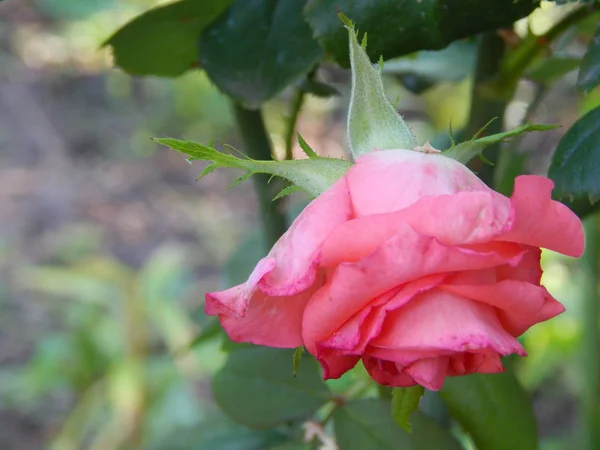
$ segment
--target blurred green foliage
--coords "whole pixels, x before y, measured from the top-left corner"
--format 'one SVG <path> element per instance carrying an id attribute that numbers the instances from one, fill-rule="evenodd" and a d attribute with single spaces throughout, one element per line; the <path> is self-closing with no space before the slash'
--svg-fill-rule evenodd
<path id="1" fill-rule="evenodd" d="M 247 387 L 249 366 L 235 356 L 262 351 L 227 342 L 217 325 L 202 313 L 202 295 L 208 290 L 244 281 L 254 263 L 263 256 L 261 234 L 255 230 L 252 197 L 222 192 L 226 184 L 216 175 L 207 180 L 207 189 L 195 187 L 182 157 L 177 159 L 177 169 L 148 139 L 153 136 L 170 136 L 207 142 L 212 139 L 234 142 L 228 99 L 211 84 L 230 92 L 240 89 L 254 107 L 270 98 L 263 110 L 278 152 L 283 149 L 289 92 L 272 99 L 290 83 L 301 90 L 319 83 L 310 72 L 322 52 L 315 47 L 289 72 L 280 73 L 266 85 L 245 78 L 256 75 L 255 54 L 247 53 L 247 45 L 267 47 L 284 41 L 260 30 L 246 43 L 239 35 L 231 57 L 212 41 L 206 51 L 224 59 L 216 67 L 206 64 L 210 76 L 178 66 L 165 75 L 187 72 L 176 79 L 134 78 L 109 68 L 99 47 L 117 26 L 159 4 L 153 1 L 36 0 L 33 8 L 2 2 L 10 18 L 0 28 L 2 73 L 11 74 L 10 88 L 22 81 L 30 92 L 20 104 L 48 105 L 51 125 L 67 143 L 66 168 L 57 171 L 50 158 L 53 140 L 43 136 L 37 164 L 21 162 L 17 153 L 28 152 L 9 125 L 0 132 L 1 145 L 20 150 L 6 160 L 6 179 L 20 171 L 34 171 L 26 183 L 40 193 L 56 188 L 39 174 L 50 171 L 58 179 L 76 178 L 82 189 L 68 212 L 54 199 L 46 215 L 66 216 L 52 226 L 40 218 L 40 231 L 29 231 L 34 220 L 1 204 L 18 231 L 3 227 L 0 237 L 0 331 L 17 329 L 19 334 L 3 336 L 0 352 L 8 354 L 0 368 L 1 446 L 8 448 L 26 448 L 6 418 L 34 417 L 43 446 L 58 450 L 140 448 L 168 450 L 309 449 L 334 435 L 342 449 L 393 448 L 400 442 L 411 448 L 465 448 L 473 445 L 462 429 L 447 430 L 419 412 L 410 417 L 416 433 L 430 438 L 416 443 L 392 421 L 389 400 L 379 397 L 362 366 L 324 385 L 313 372 L 309 381 L 322 396 L 299 395 L 305 409 L 285 402 L 287 391 L 269 405 L 261 404 L 260 380 Z M 543 450 L 574 448 L 584 421 L 576 404 L 585 391 L 586 356 L 579 352 L 588 336 L 582 324 L 590 289 L 597 280 L 581 263 L 547 252 L 543 257 L 546 287 L 568 308 L 566 313 L 529 331 L 522 339 L 531 356 L 511 362 L 516 375 L 534 401 Z M 597 85 L 597 49 L 592 38 L 599 15 L 590 13 L 587 24 L 575 26 L 550 47 L 539 46 L 535 36 L 523 33 L 511 44 L 507 60 L 519 66 L 515 79 L 503 79 L 516 94 L 505 115 L 515 127 L 537 115 L 543 121 L 571 123 L 586 111 L 595 119 L 600 101 Z M 477 45 L 473 38 L 456 42 L 443 51 L 413 53 L 385 64 L 387 94 L 398 93 L 416 134 L 449 145 L 447 124 L 459 129 L 467 124 L 472 99 L 481 92 L 471 92 Z M 376 56 L 442 46 L 464 32 L 453 25 L 429 40 L 415 40 L 402 29 L 378 39 L 376 10 L 364 1 L 343 9 L 369 34 L 369 50 Z M 302 134 L 328 151 L 334 140 L 322 138 L 338 129 L 347 90 L 347 75 L 328 66 L 319 74 L 343 94 L 341 99 L 306 100 Z M 335 60 L 346 60 L 346 35 L 334 13 L 323 19 L 331 2 L 311 1 L 306 15 Z M 527 151 L 557 143 L 523 138 L 504 148 L 518 156 L 498 184 L 510 191 L 514 175 L 548 163 L 548 155 Z M 240 411 L 232 412 L 240 398 L 250 406 L 270 407 L 286 418 L 270 430 L 253 430 L 232 421 L 214 403 L 244 424 L 259 425 Z M 512 5 L 494 18 L 496 24 L 527 15 L 533 4 Z M 281 351 L 281 358 L 272 362 L 281 378 L 292 371 L 292 352 Z M 130 231 L 139 216 L 161 230 L 142 238 Z M 583 58 L 585 69 L 579 83 L 590 95 L 576 99 L 574 70 Z M 178 22 L 174 26 L 187 41 L 189 55 L 193 31 Z M 556 23 L 556 10 L 545 5 L 541 21 Z M 32 120 L 27 131 L 32 136 L 46 125 Z M 84 187 L 89 183 L 107 202 L 98 202 Z M 298 384 L 313 360 L 302 359 Z M 302 443 L 309 429 L 315 432 L 312 445 Z M 173 42 L 166 39 L 163 56 L 168 59 Z M 15 341 L 27 348 L 9 356 Z M 135 213 L 122 219 L 119 204 Z M 39 204 L 25 196 L 23 202 L 41 210 Z M 471 32 L 482 24 L 467 19 Z M 137 56 L 140 42 L 127 51 Z M 214 374 L 214 398 L 210 391 L 210 379 Z M 218 209 L 226 202 L 234 212 Z M 571 136 L 562 141 L 561 148 L 568 147 Z M 527 438 L 530 429 L 513 437 Z M 557 116 L 550 113 L 570 104 Z M 461 409 L 457 399 L 447 403 Z M 578 176 L 570 182 L 590 181 Z M 479 427 L 462 421 L 466 429 Z M 227 28 L 226 15 L 219 26 Z M 586 141 L 590 152 L 598 150 Z M 217 266 L 226 268 L 217 276 Z"/>

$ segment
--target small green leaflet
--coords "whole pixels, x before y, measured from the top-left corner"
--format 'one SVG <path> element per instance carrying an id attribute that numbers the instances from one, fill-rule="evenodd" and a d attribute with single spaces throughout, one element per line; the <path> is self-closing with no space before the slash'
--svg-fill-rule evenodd
<path id="1" fill-rule="evenodd" d="M 408 387 L 409 388 L 394 388 L 392 392 L 391 412 L 394 419 L 400 427 L 410 433 L 412 430 L 410 420 L 411 414 L 418 408 L 421 398 L 424 393 L 424 388 L 419 385 Z"/>
<path id="2" fill-rule="evenodd" d="M 239 157 L 231 153 L 232 147 L 225 146 L 225 152 L 220 152 L 213 147 L 193 142 L 167 138 L 160 138 L 153 141 L 189 156 L 189 161 L 199 160 L 212 162 L 200 174 L 199 179 L 220 167 L 241 169 L 247 172 L 237 181 L 240 182 L 255 174 L 264 173 L 283 178 L 289 181 L 315 198 L 326 190 L 347 172 L 352 163 L 346 160 L 320 157 L 315 155 L 308 159 L 277 161 L 262 161 L 254 160 L 239 152 Z M 278 196 L 279 197 L 292 193 L 291 187 L 283 190 Z"/>
<path id="3" fill-rule="evenodd" d="M 496 143 L 505 142 L 529 132 L 553 130 L 558 127 L 557 125 L 543 124 L 526 124 L 509 131 L 495 134 L 479 138 L 478 137 L 485 128 L 479 131 L 471 140 L 454 145 L 440 154 L 456 160 L 464 164 L 479 154 L 487 147 Z"/>
<path id="4" fill-rule="evenodd" d="M 293 356 L 293 376 L 296 377 L 298 373 L 298 370 L 300 362 L 305 352 L 305 350 L 304 346 L 300 346 L 295 349 Z"/>

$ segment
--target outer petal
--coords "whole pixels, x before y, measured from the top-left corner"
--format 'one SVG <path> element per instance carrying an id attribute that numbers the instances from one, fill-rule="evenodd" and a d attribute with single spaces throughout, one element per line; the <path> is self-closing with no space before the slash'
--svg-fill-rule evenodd
<path id="1" fill-rule="evenodd" d="M 440 288 L 456 295 L 481 302 L 499 309 L 499 317 L 506 330 L 514 336 L 519 336 L 534 324 L 545 321 L 565 311 L 564 306 L 554 299 L 544 287 L 516 280 L 505 280 L 494 284 L 470 285 L 444 285 Z"/>
<path id="2" fill-rule="evenodd" d="M 303 337 L 308 350 L 315 354 L 315 343 L 326 340 L 348 320 L 363 309 L 374 299 L 388 291 L 410 281 L 426 276 L 449 272 L 489 268 L 504 264 L 517 264 L 523 252 L 519 245 L 505 247 L 503 243 L 500 248 L 487 247 L 482 250 L 474 247 L 468 249 L 444 246 L 433 238 L 420 236 L 409 226 L 401 224 L 396 234 L 382 245 L 372 254 L 356 263 L 346 263 L 339 265 L 331 278 L 311 299 L 307 306 L 303 321 Z"/>
<path id="3" fill-rule="evenodd" d="M 294 295 L 306 289 L 313 284 L 316 277 L 320 256 L 320 249 L 323 241 L 338 225 L 352 218 L 352 210 L 346 181 L 343 177 L 329 189 L 310 203 L 296 219 L 286 233 L 279 239 L 267 257 L 276 259 L 276 264 L 272 271 L 262 278 L 259 283 L 259 287 L 266 295 L 277 296 Z"/>
<path id="4" fill-rule="evenodd" d="M 319 286 L 315 285 L 299 294 L 287 297 L 276 297 L 268 296 L 257 289 L 249 301 L 243 315 L 238 315 L 230 311 L 223 310 L 224 297 L 229 294 L 232 298 L 239 294 L 239 286 L 223 292 L 206 294 L 206 307 L 208 315 L 218 313 L 221 325 L 234 342 L 245 342 L 279 348 L 293 348 L 302 345 L 302 315 L 308 301 Z"/>
<path id="5" fill-rule="evenodd" d="M 344 261 L 356 261 L 372 252 L 383 242 L 391 237 L 402 224 L 408 224 L 421 235 L 435 237 L 442 243 L 448 245 L 462 245 L 488 242 L 510 225 L 512 220 L 510 199 L 487 189 L 486 191 L 462 192 L 452 195 L 443 195 L 432 197 L 424 197 L 405 209 L 391 213 L 365 216 L 343 223 L 324 241 L 323 246 L 321 264 L 330 268 Z"/>
<path id="6" fill-rule="evenodd" d="M 554 186 L 552 181 L 547 178 L 533 175 L 524 175 L 515 178 L 515 188 L 511 199 L 515 214 L 515 223 L 499 239 L 526 244 L 531 246 L 547 248 L 569 256 L 580 257 L 584 248 L 584 236 L 581 221 L 570 209 L 560 202 L 551 200 L 551 192 Z"/>
<path id="7" fill-rule="evenodd" d="M 357 159 L 355 164 L 346 174 L 354 208 L 357 217 L 400 210 L 406 208 L 424 196 L 451 194 L 461 191 L 488 190 L 485 184 L 465 166 L 454 160 L 439 154 L 429 154 L 408 150 L 382 150 L 367 154 Z"/>
<path id="8" fill-rule="evenodd" d="M 460 297 L 450 293 L 438 290 L 433 290 L 422 294 L 402 308 L 389 314 L 380 335 L 371 342 L 371 346 L 398 350 L 407 349 L 418 353 L 419 350 L 433 350 L 459 352 L 488 349 L 492 349 L 499 354 L 506 355 L 513 353 L 525 356 L 525 351 L 518 341 L 504 330 L 493 307 Z M 431 353 L 426 353 L 423 357 L 431 357 Z"/>

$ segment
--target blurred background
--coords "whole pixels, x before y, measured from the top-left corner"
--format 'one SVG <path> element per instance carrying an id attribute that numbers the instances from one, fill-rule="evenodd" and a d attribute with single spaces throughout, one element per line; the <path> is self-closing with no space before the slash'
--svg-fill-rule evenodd
<path id="1" fill-rule="evenodd" d="M 188 164 L 182 156 L 152 143 L 151 137 L 170 137 L 240 146 L 228 102 L 202 73 L 190 73 L 175 79 L 135 78 L 111 67 L 110 53 L 100 45 L 120 25 L 159 2 L 148 0 L 10 0 L 0 3 L 0 448 L 17 450 L 144 448 L 155 449 L 220 448 L 217 444 L 198 445 L 198 440 L 230 431 L 210 399 L 209 376 L 224 362 L 219 342 L 212 340 L 202 311 L 204 293 L 224 286 L 241 275 L 220 268 L 244 265 L 243 254 L 235 251 L 257 227 L 256 201 L 249 184 L 226 190 L 237 174 L 220 170 L 195 183 L 202 166 Z M 517 372 L 534 400 L 544 449 L 566 449 L 581 425 L 582 374 L 587 360 L 582 354 L 586 288 L 595 275 L 582 263 L 550 253 L 544 253 L 545 286 L 568 307 L 566 314 L 530 330 L 524 340 L 531 357 L 514 362 Z M 450 121 L 456 129 L 468 119 L 470 79 L 459 75 L 417 95 L 403 88 L 397 74 L 387 78 L 389 98 L 402 94 L 399 107 L 419 138 L 444 140 Z M 565 71 L 553 84 L 530 117 L 536 122 L 561 124 L 564 128 L 519 140 L 517 151 L 530 153 L 534 172 L 545 173 L 552 151 L 565 130 L 584 112 L 600 104 L 599 90 L 582 99 L 575 91 L 576 72 Z M 349 91 L 349 73 L 333 66 L 324 68 L 322 76 L 341 93 L 330 99 L 308 98 L 297 128 L 316 151 L 341 156 L 345 147 L 345 120 Z M 290 94 L 286 92 L 264 108 L 275 151 L 284 152 L 284 119 Z M 535 100 L 534 84 L 524 80 L 505 117 L 507 129 L 519 124 Z M 542 32 L 567 10 L 547 3 L 531 21 Z M 561 51 L 580 58 L 586 45 L 570 39 Z M 406 60 L 386 69 L 406 76 Z M 291 209 L 305 199 L 288 200 Z M 200 336 L 204 344 L 190 346 Z"/>

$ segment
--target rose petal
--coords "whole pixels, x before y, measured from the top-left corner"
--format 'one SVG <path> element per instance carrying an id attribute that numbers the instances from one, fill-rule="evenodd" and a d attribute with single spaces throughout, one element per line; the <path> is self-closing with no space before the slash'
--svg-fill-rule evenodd
<path id="1" fill-rule="evenodd" d="M 277 242 L 267 256 L 276 260 L 276 266 L 259 283 L 259 287 L 265 294 L 273 296 L 281 296 L 294 295 L 306 289 L 314 283 L 320 256 L 320 248 L 323 241 L 331 232 L 335 228 L 352 217 L 352 209 L 346 181 L 343 177 L 329 189 L 311 202 L 294 221 L 289 229 Z"/>
<path id="2" fill-rule="evenodd" d="M 233 314 L 241 317 L 245 316 L 249 301 L 256 292 L 259 281 L 275 267 L 276 263 L 276 259 L 267 257 L 262 259 L 258 262 L 246 283 L 238 285 L 223 291 L 207 293 L 205 299 L 205 311 L 207 315 L 225 314 L 229 315 Z"/>
<path id="3" fill-rule="evenodd" d="M 564 306 L 554 299 L 544 287 L 516 280 L 505 280 L 493 284 L 471 285 L 449 284 L 442 285 L 440 289 L 458 296 L 475 300 L 500 309 L 499 316 L 506 330 L 515 337 L 519 336 L 533 325 L 547 320 L 565 311 Z"/>
<path id="4" fill-rule="evenodd" d="M 584 245 L 584 236 L 581 221 L 567 206 L 550 198 L 554 183 L 547 178 L 533 175 L 523 175 L 516 178 L 514 192 L 511 198 L 514 211 L 514 223 L 499 239 L 507 241 L 522 243 L 537 247 L 541 247 L 556 251 L 569 256 L 578 257 L 583 253 Z"/>
<path id="5" fill-rule="evenodd" d="M 451 293 L 435 289 L 421 294 L 403 307 L 388 314 L 380 335 L 371 341 L 371 347 L 379 347 L 398 350 L 406 349 L 415 350 L 439 349 L 460 352 L 484 349 L 492 349 L 503 356 L 514 353 L 525 355 L 525 351 L 518 341 L 504 330 L 493 307 L 457 296 Z"/>
<path id="6" fill-rule="evenodd" d="M 330 280 L 314 295 L 308 304 L 303 318 L 303 335 L 306 347 L 311 353 L 315 353 L 315 343 L 326 340 L 348 320 L 368 305 L 373 299 L 394 288 L 421 277 L 448 272 L 481 269 L 508 263 L 517 264 L 522 253 L 520 246 L 501 246 L 502 254 L 485 248 L 485 253 L 474 247 L 468 249 L 444 246 L 433 238 L 421 236 L 407 225 L 401 225 L 394 236 L 384 243 L 372 254 L 356 263 L 345 263 L 338 266 Z"/>
<path id="7" fill-rule="evenodd" d="M 412 377 L 420 385 L 430 390 L 438 390 L 442 388 L 448 370 L 448 366 L 450 358 L 446 356 L 441 356 L 441 357 L 421 359 L 413 363 L 404 369 L 403 371 Z"/>
<path id="8" fill-rule="evenodd" d="M 411 376 L 399 369 L 395 363 L 368 356 L 363 357 L 363 363 L 370 376 L 378 383 L 385 386 L 398 387 L 408 387 L 416 385 L 417 383 Z"/>
<path id="9" fill-rule="evenodd" d="M 387 313 L 401 307 L 418 294 L 441 284 L 446 275 L 441 274 L 421 278 L 402 287 L 388 292 L 377 298 L 348 321 L 341 327 L 328 339 L 317 344 L 317 357 L 319 357 L 321 348 L 334 349 L 343 354 L 361 355 L 370 341 L 379 334 Z"/>
<path id="10" fill-rule="evenodd" d="M 460 191 L 487 190 L 485 184 L 465 166 L 454 160 L 439 154 L 429 154 L 408 150 L 383 150 L 369 153 L 357 159 L 355 164 L 346 175 L 356 217 L 401 210 L 411 205 L 424 196 L 447 194 L 453 194 Z"/>
<path id="11" fill-rule="evenodd" d="M 302 315 L 306 305 L 312 295 L 318 287 L 314 286 L 295 296 L 283 297 L 274 297 L 266 295 L 258 289 L 249 301 L 243 317 L 234 314 L 220 313 L 219 318 L 221 325 L 234 342 L 245 342 L 279 348 L 294 348 L 302 345 Z M 207 304 L 212 303 L 211 314 L 215 312 L 214 299 L 210 299 L 208 293 L 207 298 Z"/>

